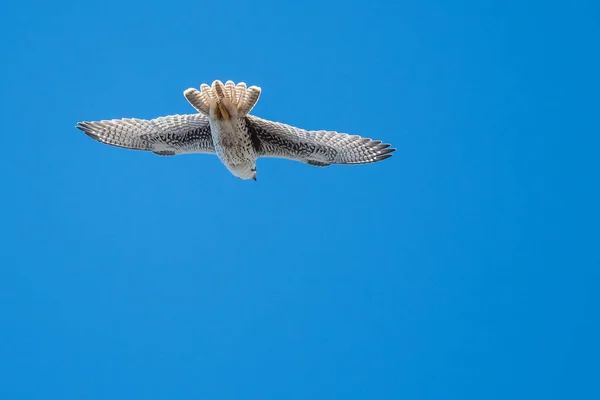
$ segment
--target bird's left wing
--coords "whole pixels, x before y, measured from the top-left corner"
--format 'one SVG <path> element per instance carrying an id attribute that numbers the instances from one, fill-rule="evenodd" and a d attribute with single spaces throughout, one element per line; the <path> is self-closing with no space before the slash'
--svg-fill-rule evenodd
<path id="1" fill-rule="evenodd" d="M 214 153 L 209 122 L 208 118 L 200 114 L 190 114 L 186 115 L 172 115 L 149 120 L 141 119 L 118 119 L 87 122 L 79 122 L 76 127 L 97 141 L 113 146 L 131 149 L 149 151 L 159 155 L 174 155 L 188 153 Z"/>
<path id="2" fill-rule="evenodd" d="M 247 122 L 248 128 L 254 140 L 258 155 L 265 157 L 277 157 L 301 161 L 311 165 L 320 166 L 327 166 L 333 164 L 361 164 L 377 162 L 389 158 L 396 149 L 392 148 L 378 140 L 331 131 L 309 131 L 281 123 L 266 120 L 252 116 L 247 116 Z"/>

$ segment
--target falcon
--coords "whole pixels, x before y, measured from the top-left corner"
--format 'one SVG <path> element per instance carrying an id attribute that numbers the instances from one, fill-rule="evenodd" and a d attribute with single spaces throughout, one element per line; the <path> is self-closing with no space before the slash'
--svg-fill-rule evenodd
<path id="1" fill-rule="evenodd" d="M 185 98 L 199 113 L 193 114 L 165 116 L 149 120 L 130 118 L 84 122 L 79 122 L 76 127 L 99 142 L 122 148 L 149 151 L 161 156 L 172 156 L 182 154 L 198 153 L 215 154 L 232 174 L 241 179 L 257 179 L 256 160 L 260 157 L 274 157 L 300 161 L 310 165 L 324 167 L 333 164 L 364 164 L 377 162 L 389 158 L 396 149 L 380 141 L 332 131 L 320 130 L 309 131 L 281 123 L 267 120 L 249 114 L 259 99 L 261 92 L 259 87 L 228 81 L 224 84 L 216 79 L 211 85 L 202 84 L 199 90 L 191 88 L 184 91 Z"/>

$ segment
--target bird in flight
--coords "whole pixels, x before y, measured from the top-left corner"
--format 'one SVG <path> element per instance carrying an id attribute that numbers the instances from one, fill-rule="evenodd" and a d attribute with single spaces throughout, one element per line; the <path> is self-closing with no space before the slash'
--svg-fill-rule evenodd
<path id="1" fill-rule="evenodd" d="M 130 118 L 84 122 L 79 122 L 76 127 L 99 142 L 118 147 L 148 151 L 163 156 L 196 153 L 215 154 L 233 175 L 241 179 L 256 179 L 256 160 L 260 157 L 275 157 L 299 161 L 315 166 L 324 167 L 333 164 L 363 164 L 376 162 L 389 158 L 396 149 L 377 140 L 332 131 L 318 130 L 309 131 L 281 123 L 263 119 L 249 114 L 258 101 L 261 91 L 256 85 L 248 87 L 242 82 L 236 85 L 231 80 L 224 83 L 216 79 L 211 85 L 202 84 L 199 90 L 191 88 L 184 91 L 185 98 L 199 113 L 193 114 L 165 116 L 149 120 Z"/>

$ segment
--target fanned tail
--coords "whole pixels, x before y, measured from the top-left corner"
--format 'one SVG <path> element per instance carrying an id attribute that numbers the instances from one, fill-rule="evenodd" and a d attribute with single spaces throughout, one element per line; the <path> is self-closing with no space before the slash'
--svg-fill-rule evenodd
<path id="1" fill-rule="evenodd" d="M 184 95 L 190 104 L 199 112 L 210 117 L 217 119 L 244 118 L 250 112 L 257 102 L 260 96 L 261 90 L 258 86 L 247 87 L 245 83 L 241 82 L 236 85 L 231 81 L 227 81 L 224 86 L 220 80 L 215 80 L 211 87 L 206 84 L 202 84 L 199 89 L 191 88 L 184 91 Z"/>

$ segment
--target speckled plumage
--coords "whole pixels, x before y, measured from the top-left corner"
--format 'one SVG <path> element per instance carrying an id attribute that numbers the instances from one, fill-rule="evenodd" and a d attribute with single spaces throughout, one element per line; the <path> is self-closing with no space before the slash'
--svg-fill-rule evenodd
<path id="1" fill-rule="evenodd" d="M 247 88 L 244 83 L 235 84 L 229 80 L 225 85 L 216 80 L 211 87 L 205 84 L 201 85 L 201 90 L 188 89 L 183 93 L 192 106 L 197 109 L 198 114 L 174 115 L 149 120 L 137 119 L 119 119 L 77 123 L 77 127 L 91 137 L 103 143 L 119 147 L 149 151 L 161 156 L 195 153 L 216 154 L 232 174 L 242 179 L 256 179 L 256 159 L 262 157 L 275 157 L 301 161 L 314 166 L 327 166 L 333 164 L 361 164 L 377 162 L 389 158 L 395 150 L 380 141 L 331 131 L 310 131 L 248 115 L 260 97 L 260 88 L 253 86 Z"/>
<path id="2" fill-rule="evenodd" d="M 185 90 L 184 95 L 193 107 L 197 109 L 199 113 L 208 116 L 215 152 L 219 158 L 232 174 L 242 179 L 256 179 L 256 163 L 257 155 L 251 139 L 247 124 L 246 116 L 254 106 L 260 97 L 260 88 L 253 86 L 247 88 L 245 83 L 240 83 L 236 85 L 231 81 L 227 81 L 225 85 L 216 79 L 210 88 L 207 84 L 201 84 L 201 91 L 192 88 Z"/>

